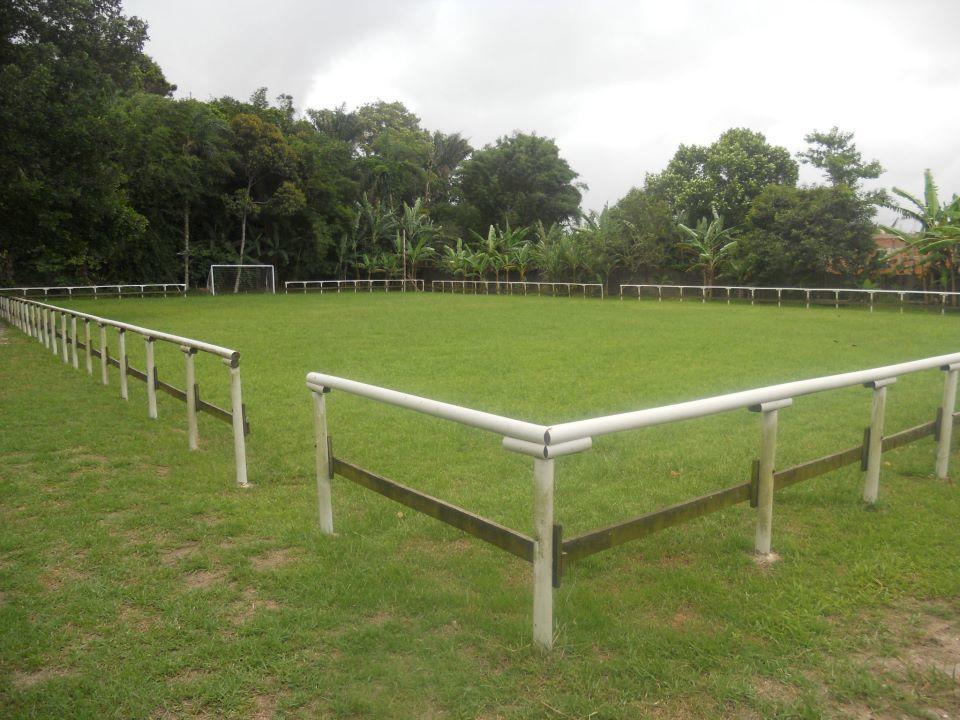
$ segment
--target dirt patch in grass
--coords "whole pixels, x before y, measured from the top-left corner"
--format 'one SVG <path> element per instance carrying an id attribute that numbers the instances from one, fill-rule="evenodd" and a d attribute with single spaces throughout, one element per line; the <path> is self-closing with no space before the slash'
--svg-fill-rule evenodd
<path id="1" fill-rule="evenodd" d="M 250 559 L 250 563 L 254 570 L 263 571 L 275 570 L 288 564 L 294 560 L 294 554 L 289 548 L 279 549 L 271 550 Z"/>
<path id="2" fill-rule="evenodd" d="M 244 624 L 254 617 L 259 610 L 272 611 L 280 610 L 280 604 L 273 600 L 260 598 L 254 587 L 248 587 L 243 590 L 240 600 L 234 604 L 231 614 L 231 620 L 233 624 L 238 626 Z"/>
<path id="3" fill-rule="evenodd" d="M 145 633 L 151 630 L 156 623 L 156 618 L 152 616 L 141 608 L 129 605 L 123 605 L 119 608 L 117 618 L 118 622 L 134 630 L 139 633 Z"/>
<path id="4" fill-rule="evenodd" d="M 783 705 L 793 704 L 799 697 L 801 691 L 796 687 L 771 678 L 761 677 L 757 677 L 754 682 L 754 686 L 757 696 L 766 700 Z"/>
<path id="5" fill-rule="evenodd" d="M 891 610 L 881 620 L 883 626 L 891 635 L 897 649 L 891 654 L 881 655 L 875 652 L 860 653 L 856 658 L 868 671 L 882 676 L 885 682 L 896 690 L 896 696 L 903 699 L 904 707 L 872 708 L 860 703 L 842 705 L 842 709 L 849 717 L 865 720 L 869 718 L 884 720 L 903 717 L 907 714 L 917 717 L 954 719 L 960 717 L 960 622 L 956 608 L 935 604 L 925 604 Z M 905 707 L 911 708 L 909 714 L 904 711 Z"/>
<path id="6" fill-rule="evenodd" d="M 84 582 L 88 579 L 88 575 L 77 568 L 61 564 L 46 567 L 39 577 L 39 581 L 44 590 L 48 592 L 54 592 L 58 591 L 64 587 L 77 584 Z"/>
<path id="7" fill-rule="evenodd" d="M 171 566 L 176 564 L 181 560 L 195 554 L 199 550 L 200 544 L 196 542 L 190 542 L 181 546 L 164 551 L 161 555 L 161 561 L 164 565 Z"/>
<path id="8" fill-rule="evenodd" d="M 208 589 L 223 582 L 226 577 L 226 571 L 219 569 L 211 570 L 200 570 L 189 573 L 185 576 L 184 581 L 188 588 L 193 589 Z"/>
<path id="9" fill-rule="evenodd" d="M 67 671 L 59 668 L 44 668 L 39 670 L 27 673 L 17 672 L 12 673 L 11 680 L 12 685 L 18 690 L 23 691 L 58 678 L 66 677 L 70 675 Z"/>
<path id="10" fill-rule="evenodd" d="M 194 702 L 187 700 L 172 708 L 165 707 L 154 711 L 150 716 L 151 720 L 183 720 L 185 717 L 193 720 L 205 720 L 213 716 L 204 709 L 198 707 Z"/>
<path id="11" fill-rule="evenodd" d="M 171 685 L 189 685 L 194 684 L 208 677 L 210 673 L 206 670 L 195 668 L 187 668 L 168 678 L 167 683 Z"/>
<path id="12" fill-rule="evenodd" d="M 268 695 L 258 694 L 253 697 L 253 707 L 251 715 L 249 716 L 251 720 L 270 720 L 275 716 L 276 706 L 276 697 Z"/>

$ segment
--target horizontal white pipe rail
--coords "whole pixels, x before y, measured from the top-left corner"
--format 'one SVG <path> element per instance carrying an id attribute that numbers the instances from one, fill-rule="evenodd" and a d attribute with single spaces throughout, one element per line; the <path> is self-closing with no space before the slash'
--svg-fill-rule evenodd
<path id="1" fill-rule="evenodd" d="M 55 297 L 90 296 L 96 297 L 107 296 L 135 296 L 181 294 L 186 293 L 186 286 L 181 283 L 153 283 L 151 284 L 119 284 L 64 286 L 45 286 L 11 287 L 0 288 L 0 293 L 19 295 L 23 297 L 38 296 Z"/>
<path id="2" fill-rule="evenodd" d="M 199 394 L 194 372 L 194 356 L 198 351 L 219 357 L 229 368 L 231 380 L 231 423 L 233 428 L 237 485 L 248 485 L 245 443 L 246 426 L 239 367 L 240 352 L 232 349 L 119 321 L 20 297 L 0 296 L 0 311 L 6 320 L 57 354 L 59 345 L 64 364 L 68 362 L 72 353 L 72 367 L 79 368 L 79 345 L 83 343 L 86 373 L 93 376 L 91 322 L 99 327 L 99 354 L 102 384 L 108 384 L 109 351 L 106 328 L 116 328 L 118 339 L 119 380 L 121 399 L 128 399 L 127 377 L 129 373 L 126 349 L 127 332 L 144 338 L 147 365 L 144 373 L 148 391 L 148 413 L 150 418 L 157 418 L 156 392 L 158 387 L 154 357 L 154 343 L 158 340 L 176 345 L 184 354 L 186 375 L 185 399 L 187 407 L 189 449 L 197 449 L 197 417 Z M 79 340 L 77 320 L 84 323 L 84 341 Z M 206 404 L 207 409 L 222 415 L 223 411 Z M 68 337 L 67 318 L 71 328 Z M 57 326 L 58 317 L 60 322 L 59 337 Z"/>
<path id="3" fill-rule="evenodd" d="M 903 375 L 925 370 L 943 368 L 960 363 L 960 352 L 924 359 L 857 371 L 786 383 L 653 408 L 554 425 L 547 429 L 545 439 L 547 445 L 640 428 L 703 417 L 727 411 L 751 407 L 820 392 L 887 380 Z"/>
<path id="4" fill-rule="evenodd" d="M 558 289 L 566 289 L 566 296 L 575 297 L 573 290 L 578 290 L 583 297 L 588 297 L 588 291 L 599 291 L 599 297 L 603 300 L 605 293 L 603 283 L 558 282 L 536 281 L 538 282 L 520 281 L 458 280 L 433 280 L 431 284 L 431 291 L 445 293 L 449 287 L 450 293 L 455 293 L 459 287 L 461 293 L 465 293 L 469 287 L 477 295 L 482 288 L 483 294 L 490 294 L 491 287 L 496 294 L 502 294 L 501 289 L 505 290 L 507 294 L 519 294 L 528 295 L 535 289 L 537 295 L 548 294 L 555 297 Z"/>
<path id="5" fill-rule="evenodd" d="M 416 291 L 424 291 L 424 281 L 420 279 L 348 279 L 342 280 L 330 279 L 328 280 L 285 281 L 284 286 L 285 294 L 293 290 L 299 290 L 304 293 L 311 291 L 323 292 L 364 291 L 372 292 L 376 289 L 382 289 L 388 293 L 391 289 L 404 291 L 410 286 Z"/>
<path id="6" fill-rule="evenodd" d="M 333 534 L 331 484 L 333 461 L 328 445 L 327 422 L 324 394 L 335 389 L 502 435 L 503 448 L 534 457 L 534 608 L 533 637 L 538 646 L 549 649 L 553 643 L 552 572 L 556 572 L 554 510 L 554 458 L 590 450 L 595 436 L 703 417 L 744 408 L 761 413 L 761 438 L 756 480 L 757 525 L 754 550 L 762 556 L 771 553 L 771 541 L 778 411 L 790 407 L 796 397 L 861 385 L 874 391 L 863 497 L 868 504 L 876 503 L 878 493 L 887 389 L 899 376 L 934 369 L 945 371 L 945 383 L 938 424 L 936 475 L 943 480 L 947 477 L 960 363 L 960 352 L 868 369 L 791 382 L 636 411 L 547 426 L 526 422 L 314 371 L 306 376 L 306 387 L 313 393 L 316 425 L 317 479 L 321 531 Z"/>
<path id="7" fill-rule="evenodd" d="M 836 309 L 843 302 L 857 301 L 867 303 L 872 312 L 877 301 L 886 298 L 896 298 L 901 311 L 905 305 L 918 304 L 918 300 L 925 302 L 931 299 L 938 300 L 943 314 L 949 299 L 960 297 L 960 292 L 938 291 L 867 289 L 853 288 L 817 288 L 761 286 L 655 284 L 620 284 L 619 289 L 620 300 L 624 299 L 625 291 L 635 290 L 637 299 L 643 299 L 645 291 L 656 291 L 657 300 L 670 299 L 699 299 L 702 303 L 710 300 L 725 299 L 728 304 L 731 299 L 742 299 L 746 293 L 753 305 L 756 301 L 771 302 L 775 299 L 778 305 L 789 301 L 804 302 L 808 309 L 812 302 L 833 302 Z"/>
<path id="8" fill-rule="evenodd" d="M 373 385 L 317 372 L 311 372 L 306 377 L 307 387 L 316 392 L 324 392 L 328 389 L 339 390 L 380 402 L 405 408 L 444 419 L 533 443 L 539 443 L 542 448 L 546 427 L 489 413 L 434 400 Z"/>

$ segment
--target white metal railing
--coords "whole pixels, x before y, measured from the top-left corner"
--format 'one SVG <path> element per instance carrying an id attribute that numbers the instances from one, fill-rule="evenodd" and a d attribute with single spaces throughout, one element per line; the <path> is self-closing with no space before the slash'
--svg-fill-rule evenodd
<path id="1" fill-rule="evenodd" d="M 285 293 L 298 290 L 304 293 L 311 292 L 335 292 L 352 291 L 356 293 L 361 291 L 372 292 L 379 289 L 389 292 L 392 288 L 395 291 L 404 291 L 408 288 L 422 292 L 424 288 L 424 281 L 419 279 L 348 279 L 342 280 L 333 279 L 329 280 L 289 281 L 284 282 Z"/>
<path id="2" fill-rule="evenodd" d="M 947 477 L 954 423 L 960 352 L 902 363 L 775 385 L 664 406 L 546 426 L 509 418 L 313 371 L 306 376 L 306 384 L 314 398 L 317 479 L 321 532 L 333 534 L 331 482 L 335 472 L 508 550 L 510 543 L 529 543 L 529 552 L 510 551 L 533 562 L 534 601 L 533 638 L 538 645 L 549 649 L 553 641 L 553 587 L 558 586 L 564 558 L 573 560 L 749 499 L 757 511 L 755 551 L 762 556 L 770 553 L 774 490 L 859 460 L 865 473 L 863 498 L 873 505 L 878 497 L 882 452 L 933 434 L 937 436 L 936 475 L 942 479 Z M 596 436 L 698 418 L 744 408 L 761 414 L 761 436 L 753 481 L 726 489 L 563 542 L 562 529 L 554 524 L 554 458 L 589 450 Z M 494 524 L 357 467 L 334 456 L 328 438 L 325 393 L 338 390 L 501 435 L 504 449 L 534 457 L 534 534 L 532 539 Z M 863 445 L 784 470 L 775 471 L 778 411 L 791 405 L 795 397 L 861 385 L 872 391 L 872 410 Z M 889 435 L 883 435 L 887 389 L 900 376 L 932 369 L 945 370 L 945 382 L 937 420 Z M 458 513 L 469 516 L 469 522 L 448 519 Z"/>
<path id="3" fill-rule="evenodd" d="M 40 296 L 52 298 L 57 297 L 90 296 L 95 298 L 104 297 L 122 297 L 131 296 L 144 297 L 150 295 L 162 295 L 166 297 L 171 294 L 180 295 L 186 293 L 186 286 L 181 283 L 153 283 L 149 284 L 116 284 L 65 286 L 36 286 L 0 288 L 0 293 L 18 295 L 22 297 L 35 297 Z"/>
<path id="4" fill-rule="evenodd" d="M 546 282 L 469 280 L 433 280 L 431 286 L 432 291 L 444 293 L 448 292 L 466 294 L 469 288 L 473 294 L 491 294 L 491 288 L 493 294 L 524 295 L 532 294 L 535 289 L 537 296 L 546 294 L 553 296 L 563 295 L 573 297 L 577 294 L 588 298 L 588 293 L 594 296 L 599 292 L 599 298 L 604 299 L 604 285 L 599 283 L 559 282 Z"/>
<path id="5" fill-rule="evenodd" d="M 148 416 L 153 419 L 158 418 L 157 389 L 185 402 L 187 407 L 188 445 L 192 451 L 198 448 L 198 411 L 204 411 L 231 424 L 233 429 L 237 485 L 247 486 L 245 435 L 249 431 L 243 403 L 239 364 L 241 353 L 232 349 L 127 323 L 19 297 L 0 296 L 0 311 L 6 320 L 42 344 L 65 362 L 79 369 L 79 350 L 83 349 L 87 374 L 94 376 L 93 357 L 99 358 L 101 383 L 109 385 L 109 365 L 119 368 L 120 399 L 128 400 L 128 376 L 145 381 L 147 388 Z M 201 399 L 196 379 L 194 357 L 198 351 L 220 358 L 229 367 L 231 380 L 231 410 L 227 411 Z M 160 380 L 157 372 L 154 343 L 159 340 L 175 345 L 184 353 L 186 388 L 182 390 Z M 126 351 L 126 332 L 144 337 L 146 366 L 142 372 L 130 366 Z M 117 357 L 111 359 L 107 337 L 107 327 L 117 331 Z M 99 327 L 99 347 L 94 349 L 91 337 L 91 322 Z M 78 320 L 83 322 L 83 341 L 78 337 Z"/>
<path id="6" fill-rule="evenodd" d="M 665 299 L 691 299 L 706 302 L 712 300 L 725 300 L 728 305 L 732 299 L 749 299 L 751 306 L 757 302 L 776 302 L 779 307 L 785 302 L 802 302 L 808 309 L 812 304 L 832 304 L 838 309 L 841 304 L 857 303 L 869 306 L 871 313 L 877 304 L 884 304 L 891 301 L 897 304 L 902 312 L 905 306 L 927 304 L 932 300 L 939 305 L 941 314 L 945 313 L 949 298 L 960 298 L 960 292 L 938 291 L 864 289 L 740 286 L 712 285 L 634 284 L 621 284 L 619 289 L 620 299 L 624 299 L 625 291 L 635 290 L 637 298 L 654 297 L 659 301 Z"/>

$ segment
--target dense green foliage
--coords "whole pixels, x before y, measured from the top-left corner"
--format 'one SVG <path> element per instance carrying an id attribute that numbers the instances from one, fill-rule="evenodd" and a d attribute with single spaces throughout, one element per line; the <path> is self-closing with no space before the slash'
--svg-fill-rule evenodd
<path id="1" fill-rule="evenodd" d="M 144 385 L 131 379 L 129 403 L 118 400 L 114 369 L 108 389 L 8 327 L 0 349 L 0 707 L 3 718 L 531 718 L 791 718 L 944 716 L 957 705 L 948 647 L 923 634 L 928 625 L 957 627 L 960 576 L 956 555 L 958 487 L 933 479 L 934 445 L 929 438 L 885 455 L 878 508 L 867 512 L 859 500 L 863 474 L 853 465 L 776 493 L 773 544 L 782 561 L 764 569 L 752 561 L 755 512 L 745 503 L 570 565 L 555 598 L 558 641 L 547 657 L 531 646 L 531 566 L 343 479 L 333 480 L 335 538 L 317 531 L 311 405 L 303 372 L 322 370 L 545 424 L 956 350 L 956 318 L 931 314 L 642 302 L 353 293 L 328 295 L 75 302 L 80 309 L 241 348 L 252 488 L 234 487 L 230 427 L 201 415 L 199 451 L 186 451 L 184 405 L 161 394 L 157 421 L 147 419 Z M 597 438 L 591 451 L 557 460 L 556 518 L 569 536 L 747 480 L 759 443 L 759 417 L 746 411 Z M 532 460 L 503 450 L 498 436 L 334 391 L 326 400 L 334 450 L 340 457 L 527 533 L 532 529 Z M 779 468 L 859 444 L 870 416 L 871 390 L 858 388 L 804 397 L 780 412 Z M 942 394 L 942 372 L 903 376 L 889 391 L 886 426 L 889 434 L 931 419 Z M 227 371 L 218 360 L 200 356 L 196 363 L 203 398 L 227 404 Z M 160 378 L 182 383 L 183 353 L 165 344 L 156 351 Z M 143 344 L 127 337 L 131 363 L 143 368 Z"/>
<path id="2" fill-rule="evenodd" d="M 750 281 L 760 284 L 787 284 L 805 286 L 824 285 L 837 276 L 848 278 L 867 277 L 875 252 L 870 209 L 848 186 L 805 188 L 770 185 L 755 200 L 748 216 L 742 238 L 740 252 L 745 261 L 744 273 Z"/>
<path id="3" fill-rule="evenodd" d="M 246 101 L 226 96 L 206 102 L 175 98 L 160 68 L 143 52 L 147 25 L 123 14 L 119 0 L 14 0 L 0 7 L 0 149 L 0 284 L 180 281 L 200 285 L 211 262 L 275 264 L 281 279 L 411 277 L 426 271 L 466 278 L 535 278 L 613 283 L 618 280 L 742 282 L 856 284 L 878 280 L 874 270 L 885 263 L 865 239 L 876 204 L 891 205 L 884 191 L 865 192 L 859 185 L 883 172 L 878 161 L 864 162 L 851 133 L 835 128 L 806 135 L 809 148 L 796 157 L 823 171 L 831 191 L 795 190 L 799 165 L 788 151 L 748 128 L 731 128 L 709 145 L 681 145 L 662 172 L 650 175 L 611 207 L 588 213 L 581 208 L 583 185 L 553 139 L 517 131 L 477 150 L 459 133 L 427 129 L 403 103 L 376 101 L 349 111 L 346 107 L 295 110 L 293 97 L 258 89 Z M 917 281 L 925 287 L 955 287 L 956 269 L 951 237 L 910 244 L 924 257 Z M 685 243 L 683 228 L 709 222 L 715 207 L 735 244 L 704 267 L 700 251 Z M 798 205 L 771 215 L 770 200 Z"/>

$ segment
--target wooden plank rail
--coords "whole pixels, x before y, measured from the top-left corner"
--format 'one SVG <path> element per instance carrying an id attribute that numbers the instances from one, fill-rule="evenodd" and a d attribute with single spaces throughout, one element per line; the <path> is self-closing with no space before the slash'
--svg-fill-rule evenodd
<path id="1" fill-rule="evenodd" d="M 562 551 L 557 561 L 561 567 L 554 569 L 558 584 L 564 562 L 576 560 L 690 521 L 745 501 L 753 502 L 751 491 L 757 480 L 733 486 L 570 538 L 562 542 Z M 778 490 L 827 473 L 846 465 L 863 462 L 870 434 L 865 433 L 863 444 L 774 472 L 774 489 Z M 898 448 L 936 433 L 940 421 L 934 420 L 883 437 L 882 448 L 884 452 Z M 952 414 L 955 419 L 960 419 L 960 412 Z M 754 462 L 754 475 L 758 466 Z"/>
<path id="2" fill-rule="evenodd" d="M 199 385 L 195 385 L 196 402 L 197 410 L 204 412 L 227 424 L 232 424 L 233 420 L 232 412 L 200 398 Z M 182 402 L 186 402 L 187 396 L 185 391 L 161 380 L 157 377 L 154 382 L 157 389 Z M 145 372 L 127 363 L 127 375 L 146 383 L 147 377 Z M 244 405 L 243 421 L 244 429 L 244 435 L 250 435 L 250 426 L 247 419 Z M 118 358 L 108 357 L 106 362 L 113 367 L 120 368 L 120 362 Z M 96 350 L 91 350 L 92 354 L 99 358 L 101 354 Z M 83 347 L 83 342 L 78 342 L 78 347 Z"/>
<path id="3" fill-rule="evenodd" d="M 332 472 L 410 508 L 446 523 L 529 562 L 533 562 L 535 544 L 532 538 L 439 499 L 372 473 L 332 455 L 331 468 Z"/>

